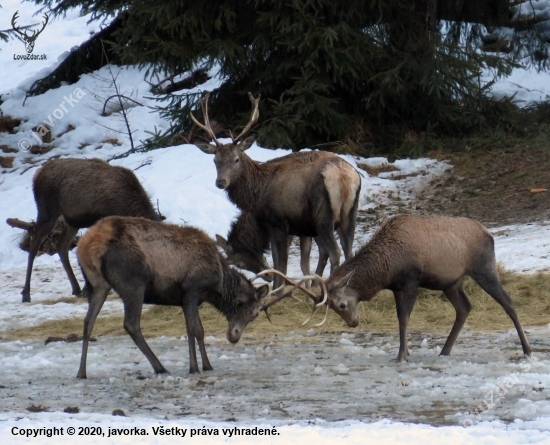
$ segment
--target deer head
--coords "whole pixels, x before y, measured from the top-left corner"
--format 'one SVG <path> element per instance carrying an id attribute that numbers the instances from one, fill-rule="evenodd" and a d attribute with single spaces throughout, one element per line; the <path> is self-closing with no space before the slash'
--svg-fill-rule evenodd
<path id="1" fill-rule="evenodd" d="M 27 53 L 30 54 L 33 52 L 36 39 L 44 29 L 48 22 L 49 18 L 47 14 L 44 14 L 44 21 L 40 30 L 31 30 L 32 34 L 28 35 L 26 29 L 24 33 L 16 25 L 16 21 L 18 17 L 18 10 L 17 12 L 13 15 L 11 23 L 13 28 L 21 37 L 25 44 Z"/>
<path id="2" fill-rule="evenodd" d="M 221 143 L 216 137 L 214 132 L 211 127 L 208 115 L 208 101 L 210 93 L 206 93 L 205 98 L 200 100 L 204 121 L 204 125 L 199 123 L 190 112 L 191 119 L 197 126 L 205 131 L 212 139 L 215 145 L 200 142 L 195 145 L 205 153 L 215 155 L 214 161 L 216 166 L 217 172 L 216 186 L 221 189 L 225 189 L 230 185 L 233 180 L 239 176 L 241 169 L 241 161 L 243 153 L 251 146 L 255 139 L 253 135 L 243 140 L 243 139 L 259 118 L 259 111 L 258 107 L 260 99 L 259 95 L 256 99 L 249 91 L 248 95 L 252 105 L 251 119 L 238 136 L 234 137 L 231 131 L 230 135 L 233 142 L 226 144 Z"/>

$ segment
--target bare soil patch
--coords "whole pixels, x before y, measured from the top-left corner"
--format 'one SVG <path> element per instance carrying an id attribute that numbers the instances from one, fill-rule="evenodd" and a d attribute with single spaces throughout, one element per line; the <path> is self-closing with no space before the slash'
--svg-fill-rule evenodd
<path id="1" fill-rule="evenodd" d="M 432 182 L 432 187 L 421 196 L 422 202 L 418 205 L 423 212 L 446 214 L 471 217 L 489 226 L 496 226 L 517 223 L 539 222 L 550 219 L 550 191 L 541 191 L 536 189 L 550 189 L 550 150 L 542 144 L 533 146 L 527 145 L 486 149 L 466 150 L 451 154 L 443 153 L 431 153 L 441 160 L 447 160 L 454 166 L 452 170 Z"/>

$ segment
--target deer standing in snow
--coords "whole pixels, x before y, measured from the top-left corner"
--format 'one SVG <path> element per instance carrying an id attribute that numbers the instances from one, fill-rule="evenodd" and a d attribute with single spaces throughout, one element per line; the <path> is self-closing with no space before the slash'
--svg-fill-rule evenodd
<path id="1" fill-rule="evenodd" d="M 232 139 L 232 143 L 222 144 L 216 137 L 209 123 L 208 110 L 208 93 L 201 103 L 205 125 L 199 123 L 191 113 L 194 123 L 209 134 L 214 143 L 195 143 L 204 153 L 213 154 L 217 172 L 216 187 L 225 190 L 231 202 L 243 211 L 251 213 L 267 230 L 272 251 L 274 268 L 285 275 L 287 268 L 289 247 L 288 236 L 315 237 L 319 247 L 328 253 L 332 271 L 340 263 L 340 251 L 333 231 L 338 231 L 346 259 L 351 257 L 361 181 L 358 173 L 350 164 L 338 156 L 316 151 L 304 153 L 300 156 L 288 155 L 263 163 L 252 160 L 245 152 L 254 143 L 254 136 L 243 139 L 259 118 L 259 97 L 255 98 L 249 93 L 252 109 L 251 118 L 240 134 Z M 279 287 L 282 282 L 281 276 L 275 275 L 274 287 Z"/>

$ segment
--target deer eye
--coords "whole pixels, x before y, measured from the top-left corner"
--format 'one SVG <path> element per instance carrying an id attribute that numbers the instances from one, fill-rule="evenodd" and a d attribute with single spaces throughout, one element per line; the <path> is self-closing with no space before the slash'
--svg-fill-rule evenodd
<path id="1" fill-rule="evenodd" d="M 239 158 L 238 157 L 235 161 L 235 163 L 238 163 L 239 162 Z"/>

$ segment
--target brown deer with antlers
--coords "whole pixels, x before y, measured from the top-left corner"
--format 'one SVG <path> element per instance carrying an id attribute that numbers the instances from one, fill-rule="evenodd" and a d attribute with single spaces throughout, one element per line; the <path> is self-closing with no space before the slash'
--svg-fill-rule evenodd
<path id="1" fill-rule="evenodd" d="M 358 172 L 347 162 L 340 157 L 316 151 L 296 156 L 292 154 L 262 163 L 253 160 L 244 153 L 254 142 L 253 136 L 243 139 L 259 118 L 259 97 L 255 98 L 249 93 L 252 109 L 251 118 L 237 138 L 230 132 L 232 143 L 224 144 L 217 139 L 210 125 L 208 114 L 208 93 L 201 103 L 205 125 L 200 124 L 191 113 L 193 122 L 209 134 L 215 145 L 207 143 L 195 143 L 203 152 L 215 155 L 214 160 L 217 171 L 216 186 L 226 191 L 230 200 L 243 211 L 253 214 L 268 233 L 272 251 L 274 268 L 284 274 L 287 269 L 289 247 L 288 236 L 315 237 L 319 247 L 328 253 L 332 270 L 340 263 L 340 251 L 333 231 L 338 231 L 346 259 L 351 257 L 361 181 Z M 282 278 L 276 274 L 274 288 L 282 285 Z"/>
<path id="2" fill-rule="evenodd" d="M 358 305 L 359 301 L 370 301 L 381 289 L 390 289 L 394 294 L 399 324 L 400 344 L 397 362 L 405 360 L 408 354 L 407 341 L 407 327 L 419 287 L 442 291 L 456 310 L 456 319 L 440 355 L 449 355 L 471 309 L 471 305 L 463 289 L 464 277 L 469 276 L 501 306 L 511 319 L 516 329 L 525 355 L 531 356 L 531 348 L 520 323 L 512 301 L 502 287 L 497 270 L 493 238 L 487 229 L 476 221 L 466 218 L 435 216 L 399 215 L 388 220 L 379 228 L 370 241 L 357 252 L 354 257 L 347 260 L 325 280 L 319 277 L 313 277 L 321 286 L 324 295 L 312 298 L 319 305 L 327 303 L 326 309 L 331 308 L 344 319 L 349 326 L 355 327 L 359 324 Z"/>
<path id="3" fill-rule="evenodd" d="M 27 53 L 29 54 L 33 53 L 35 42 L 37 38 L 45 28 L 48 22 L 49 18 L 47 14 L 43 16 L 45 20 L 42 25 L 42 27 L 39 31 L 35 30 L 32 30 L 32 35 L 28 35 L 26 31 L 24 32 L 21 31 L 21 28 L 16 26 L 16 21 L 18 17 L 18 11 L 16 11 L 12 18 L 11 23 L 14 30 L 16 32 L 20 35 L 25 44 Z"/>

